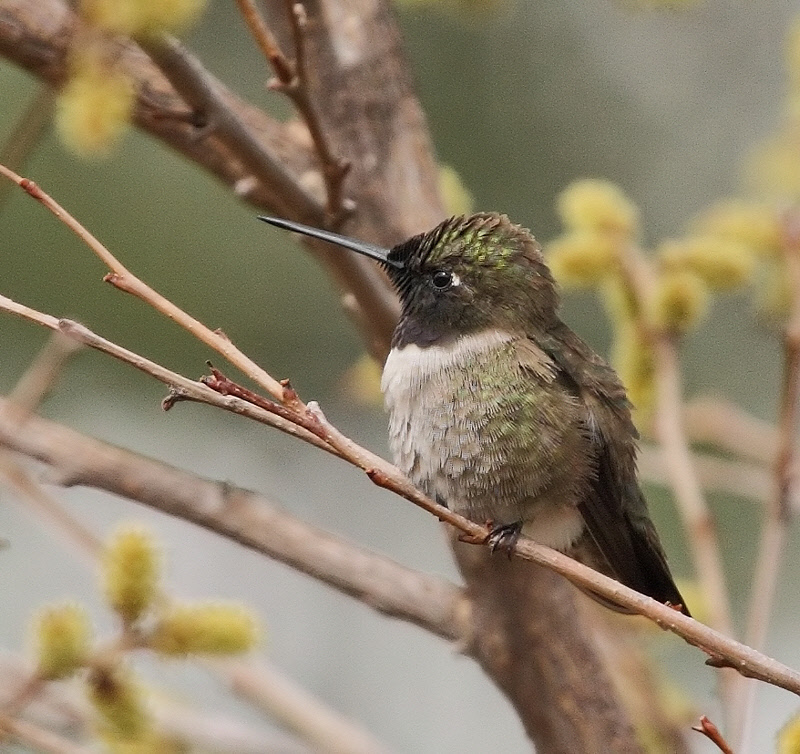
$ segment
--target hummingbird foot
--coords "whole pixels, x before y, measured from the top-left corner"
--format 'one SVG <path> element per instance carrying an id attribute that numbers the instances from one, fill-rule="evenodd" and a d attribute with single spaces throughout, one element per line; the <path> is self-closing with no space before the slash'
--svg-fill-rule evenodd
<path id="1" fill-rule="evenodd" d="M 510 524 L 505 524 L 492 527 L 487 537 L 486 542 L 490 547 L 493 554 L 498 550 L 505 551 L 510 559 L 511 559 L 514 548 L 520 536 L 522 525 L 521 520 Z"/>

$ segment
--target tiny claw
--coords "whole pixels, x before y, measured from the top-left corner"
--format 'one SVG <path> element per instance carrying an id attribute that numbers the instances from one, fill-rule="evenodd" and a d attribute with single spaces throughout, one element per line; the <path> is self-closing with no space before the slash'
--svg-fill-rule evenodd
<path id="1" fill-rule="evenodd" d="M 521 520 L 510 524 L 506 524 L 493 526 L 489 534 L 486 539 L 486 543 L 490 546 L 492 553 L 501 550 L 505 551 L 511 560 L 514 548 L 520 536 L 522 525 Z"/>

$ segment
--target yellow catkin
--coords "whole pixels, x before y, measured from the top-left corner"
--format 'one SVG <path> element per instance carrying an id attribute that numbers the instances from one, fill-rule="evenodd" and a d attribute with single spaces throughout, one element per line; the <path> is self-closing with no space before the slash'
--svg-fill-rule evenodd
<path id="1" fill-rule="evenodd" d="M 95 669 L 88 678 L 88 697 L 100 720 L 103 737 L 112 740 L 140 740 L 148 734 L 150 725 L 141 691 L 131 674 L 121 667 Z"/>
<path id="2" fill-rule="evenodd" d="M 731 199 L 716 204 L 710 208 L 692 225 L 697 235 L 719 238 L 740 243 L 759 256 L 773 256 L 781 250 L 781 228 L 776 212 L 766 205 Z"/>
<path id="3" fill-rule="evenodd" d="M 110 540 L 105 550 L 102 565 L 102 573 L 107 601 L 126 622 L 132 622 L 139 618 L 150 606 L 157 594 L 159 574 L 159 554 L 151 535 L 139 527 L 127 526 L 120 529 Z"/>
<path id="4" fill-rule="evenodd" d="M 800 714 L 795 714 L 780 731 L 777 738 L 777 754 L 800 754 Z"/>
<path id="5" fill-rule="evenodd" d="M 449 165 L 439 165 L 438 177 L 439 190 L 447 213 L 452 215 L 471 214 L 474 206 L 474 199 L 471 193 L 466 187 L 457 171 Z"/>
<path id="6" fill-rule="evenodd" d="M 64 678 L 71 675 L 83 666 L 89 654 L 91 635 L 90 623 L 85 609 L 78 604 L 67 604 L 44 608 L 36 620 L 35 631 L 38 657 L 37 670 L 41 677 L 49 680 Z"/>
<path id="7" fill-rule="evenodd" d="M 741 242 L 716 236 L 697 236 L 685 239 L 664 242 L 660 249 L 660 260 L 667 269 L 676 273 L 681 270 L 689 271 L 700 277 L 710 287 L 717 290 L 731 290 L 749 283 L 753 278 L 756 266 L 756 257 L 750 249 Z"/>
<path id="8" fill-rule="evenodd" d="M 557 209 L 563 223 L 568 229 L 587 230 L 632 236 L 636 231 L 638 224 L 638 211 L 636 207 L 614 183 L 598 179 L 585 179 L 574 182 L 562 192 L 557 201 Z"/>
<path id="9" fill-rule="evenodd" d="M 181 656 L 191 654 L 236 654 L 251 650 L 258 639 L 258 627 L 254 615 L 244 607 L 233 604 L 211 603 L 174 605 L 159 620 L 152 634 L 150 644 L 153 649 L 166 655 Z"/>
<path id="10" fill-rule="evenodd" d="M 615 271 L 617 266 L 617 250 L 614 238 L 608 235 L 587 230 L 576 230 L 558 237 L 547 245 L 547 261 L 556 280 L 564 287 L 592 287 L 603 281 L 607 276 Z"/>
<path id="11" fill-rule="evenodd" d="M 650 319 L 653 325 L 660 330 L 676 333 L 685 333 L 697 324 L 707 311 L 709 298 L 708 287 L 698 275 L 688 270 L 664 271 L 658 278 L 652 298 L 648 303 Z"/>
<path id="12" fill-rule="evenodd" d="M 57 102 L 56 123 L 61 138 L 70 149 L 81 156 L 107 154 L 120 138 L 130 122 L 134 103 L 134 87 L 126 75 L 106 62 L 102 54 L 94 50 L 87 50 L 77 56 L 73 63 L 68 80 L 59 94 Z"/>
<path id="13" fill-rule="evenodd" d="M 80 5 L 81 14 L 90 25 L 108 32 L 136 36 L 140 36 L 160 32 L 177 32 L 188 26 L 198 18 L 205 6 L 205 0 L 81 0 Z"/>

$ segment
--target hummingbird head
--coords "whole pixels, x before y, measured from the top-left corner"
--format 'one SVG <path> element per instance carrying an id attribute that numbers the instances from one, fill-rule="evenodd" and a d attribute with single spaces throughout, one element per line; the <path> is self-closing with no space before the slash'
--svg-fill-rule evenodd
<path id="1" fill-rule="evenodd" d="M 553 279 L 545 263 L 539 246 L 529 231 L 510 222 L 506 215 L 495 213 L 483 213 L 470 216 L 454 216 L 429 231 L 412 237 L 388 250 L 336 234 L 273 218 L 259 218 L 271 224 L 336 244 L 376 259 L 383 265 L 395 286 L 401 299 L 402 315 L 394 337 L 394 346 L 412 343 L 423 346 L 490 328 L 516 333 L 529 332 L 532 326 L 548 327 L 557 317 L 558 297 Z"/>

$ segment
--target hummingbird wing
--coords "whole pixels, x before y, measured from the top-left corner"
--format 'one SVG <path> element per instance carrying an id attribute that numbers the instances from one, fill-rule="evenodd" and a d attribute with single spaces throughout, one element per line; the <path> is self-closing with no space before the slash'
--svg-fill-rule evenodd
<path id="1" fill-rule="evenodd" d="M 684 601 L 672 578 L 665 555 L 638 484 L 636 469 L 636 442 L 638 434 L 633 423 L 625 390 L 615 371 L 562 322 L 534 340 L 558 367 L 560 384 L 582 403 L 585 427 L 595 452 L 596 472 L 586 494 L 579 500 L 578 505 L 592 543 L 608 565 L 609 573 L 623 583 L 659 601 L 681 606 L 684 613 L 688 614 Z"/>

